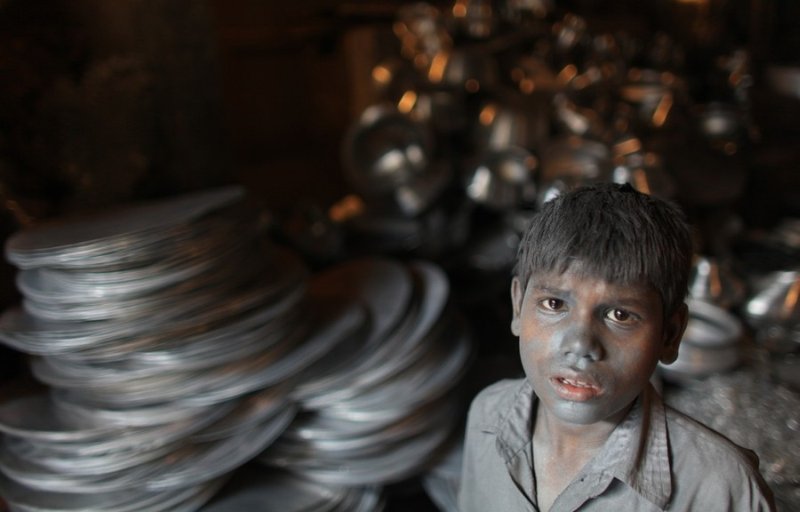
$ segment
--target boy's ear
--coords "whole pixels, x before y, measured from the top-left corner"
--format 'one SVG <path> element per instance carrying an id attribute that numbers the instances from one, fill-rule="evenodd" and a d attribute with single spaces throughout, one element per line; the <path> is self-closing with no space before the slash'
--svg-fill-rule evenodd
<path id="1" fill-rule="evenodd" d="M 662 349 L 661 362 L 665 364 L 670 364 L 677 359 L 679 351 L 679 346 L 688 322 L 688 307 L 684 302 L 671 317 L 665 320 L 663 335 L 664 341 Z"/>
<path id="2" fill-rule="evenodd" d="M 523 299 L 523 288 L 517 276 L 512 279 L 510 292 L 511 294 L 512 312 L 511 331 L 514 336 L 519 336 L 520 332 L 520 318 Z"/>

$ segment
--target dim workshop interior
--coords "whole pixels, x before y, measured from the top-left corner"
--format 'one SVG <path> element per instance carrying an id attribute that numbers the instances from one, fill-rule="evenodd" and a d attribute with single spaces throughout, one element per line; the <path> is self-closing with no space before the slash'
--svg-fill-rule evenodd
<path id="1" fill-rule="evenodd" d="M 456 511 L 468 404 L 478 391 L 497 380 L 524 376 L 511 324 L 510 285 L 522 233 L 543 205 L 578 186 L 614 182 L 678 204 L 692 228 L 694 255 L 687 297 L 689 319 L 676 362 L 658 365 L 652 381 L 667 403 L 754 452 L 780 511 L 800 510 L 800 5 L 791 0 L 450 0 L 446 1 L 66 0 L 0 0 L 0 224 L 4 245 L 0 274 L 0 511 L 144 511 Z"/>

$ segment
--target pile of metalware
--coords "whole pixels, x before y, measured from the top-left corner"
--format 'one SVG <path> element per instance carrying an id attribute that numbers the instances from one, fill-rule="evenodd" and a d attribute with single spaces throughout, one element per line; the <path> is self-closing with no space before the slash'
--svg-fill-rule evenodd
<path id="1" fill-rule="evenodd" d="M 0 403 L 0 490 L 11 506 L 20 510 L 193 510 L 208 501 L 235 471 L 256 458 L 279 467 L 251 480 L 283 488 L 282 511 L 319 502 L 319 510 L 381 510 L 381 486 L 420 474 L 462 417 L 456 386 L 471 360 L 471 341 L 459 316 L 449 306 L 448 279 L 435 264 L 370 258 L 346 262 L 313 276 L 299 256 L 266 240 L 251 211 L 243 206 L 243 189 L 230 186 L 77 218 L 52 221 L 18 232 L 6 243 L 6 255 L 17 267 L 22 303 L 0 316 L 0 341 L 32 356 L 29 369 L 45 389 Z M 265 492 L 260 484 L 226 491 L 214 510 L 251 492 Z"/>

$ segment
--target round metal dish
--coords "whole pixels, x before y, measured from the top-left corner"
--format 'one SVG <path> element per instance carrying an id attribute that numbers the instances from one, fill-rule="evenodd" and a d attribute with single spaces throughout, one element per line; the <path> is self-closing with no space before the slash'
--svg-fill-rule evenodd
<path id="1" fill-rule="evenodd" d="M 125 246 L 129 237 L 144 236 L 149 237 L 169 235 L 170 228 L 196 220 L 209 213 L 234 203 L 243 197 L 244 190 L 236 185 L 208 191 L 204 191 L 119 209 L 115 211 L 75 219 L 56 221 L 24 230 L 13 235 L 8 239 L 5 249 L 8 260 L 20 268 L 32 268 L 42 266 L 58 266 L 75 258 L 84 259 L 90 255 L 107 253 L 114 244 Z"/>
<path id="2" fill-rule="evenodd" d="M 51 394 L 22 399 L 0 406 L 0 430 L 8 435 L 0 445 L 0 470 L 8 479 L 15 508 L 35 510 L 37 501 L 24 490 L 39 494 L 44 503 L 61 498 L 65 508 L 116 510 L 189 510 L 197 508 L 217 489 L 215 482 L 260 453 L 288 427 L 298 410 L 288 399 L 288 380 L 367 330 L 367 312 L 358 301 L 342 302 L 306 296 L 307 268 L 294 254 L 261 244 L 242 212 L 220 211 L 239 198 L 239 192 L 219 191 L 163 201 L 94 217 L 53 224 L 20 234 L 8 247 L 10 256 L 23 270 L 18 281 L 25 297 L 24 308 L 7 311 L 0 321 L 0 340 L 20 350 L 42 356 L 32 361 L 33 375 L 53 387 Z"/>
<path id="3" fill-rule="evenodd" d="M 308 480 L 298 475 L 275 469 L 270 470 L 254 468 L 246 468 L 234 484 L 223 490 L 203 511 L 208 512 L 238 512 L 248 510 L 291 512 L 329 512 L 333 511 L 352 512 L 380 512 L 383 508 L 383 500 L 380 487 L 353 487 L 331 486 Z"/>
<path id="4" fill-rule="evenodd" d="M 355 395 L 364 390 L 372 387 L 382 380 L 401 371 L 417 361 L 416 351 L 427 339 L 426 337 L 441 318 L 449 295 L 449 284 L 443 272 L 434 265 L 419 263 L 412 267 L 415 287 L 414 294 L 417 305 L 409 310 L 413 315 L 407 316 L 402 324 L 394 331 L 386 334 L 383 338 L 344 374 L 334 381 L 329 382 L 330 386 L 325 389 L 320 389 L 312 396 L 306 396 L 301 399 L 304 408 L 313 409 L 328 407 L 332 403 Z"/>
<path id="5" fill-rule="evenodd" d="M 27 488 L 5 477 L 0 472 L 0 492 L 13 510 L 24 512 L 144 512 L 153 512 L 183 510 L 195 510 L 208 500 L 224 484 L 224 479 L 220 479 L 196 486 L 161 492 L 146 491 L 139 489 L 127 489 L 113 492 L 80 494 L 48 492 Z"/>
<path id="6" fill-rule="evenodd" d="M 8 435 L 34 440 L 51 441 L 81 441 L 99 438 L 115 430 L 114 426 L 88 421 L 82 421 L 61 416 L 57 414 L 48 396 L 43 394 L 39 394 L 11 400 L 0 405 L 0 431 Z"/>
<path id="7" fill-rule="evenodd" d="M 458 498 L 461 474 L 464 438 L 460 436 L 452 441 L 447 449 L 428 472 L 422 477 L 422 485 L 428 495 L 441 512 L 459 512 Z"/>
<path id="8" fill-rule="evenodd" d="M 298 379 L 298 384 L 292 392 L 294 398 L 308 404 L 317 394 L 340 388 L 358 372 L 373 353 L 381 348 L 385 340 L 398 326 L 408 312 L 412 297 L 412 277 L 402 264 L 388 260 L 370 258 L 351 261 L 331 269 L 315 277 L 311 284 L 310 295 L 322 297 L 337 297 L 341 300 L 362 301 L 369 313 L 369 328 L 360 347 L 353 347 L 344 345 L 312 367 Z"/>
<path id="9" fill-rule="evenodd" d="M 326 389 L 321 386 L 313 393 L 302 398 L 302 406 L 306 409 L 287 430 L 281 438 L 259 457 L 261 461 L 330 485 L 376 485 L 400 480 L 421 471 L 429 458 L 447 437 L 459 415 L 458 404 L 449 393 L 461 379 L 471 359 L 472 345 L 462 319 L 449 313 L 446 307 L 449 289 L 446 277 L 438 267 L 430 263 L 412 262 L 406 266 L 414 286 L 410 307 L 398 310 L 401 315 L 390 330 L 384 330 L 373 349 L 366 352 L 366 357 L 356 360 L 350 374 L 327 382 L 336 386 Z M 358 277 L 350 280 L 357 283 L 362 279 L 375 279 L 379 274 L 368 271 L 369 265 L 348 267 Z M 337 286 L 338 293 L 346 296 L 350 292 Z M 391 295 L 391 288 L 383 292 Z"/>

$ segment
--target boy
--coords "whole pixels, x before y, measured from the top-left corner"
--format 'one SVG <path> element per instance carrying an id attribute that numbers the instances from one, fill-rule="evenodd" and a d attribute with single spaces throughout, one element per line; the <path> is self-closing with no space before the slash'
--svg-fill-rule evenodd
<path id="1" fill-rule="evenodd" d="M 717 511 L 774 510 L 771 492 L 759 474 L 757 457 L 716 433 L 665 405 L 649 382 L 658 362 L 673 363 L 689 316 L 684 302 L 692 256 L 691 235 L 681 213 L 671 204 L 635 191 L 630 185 L 603 184 L 574 190 L 545 204 L 533 220 L 520 245 L 511 291 L 513 314 L 510 330 L 519 338 L 519 352 L 526 379 L 501 381 L 482 391 L 474 400 L 469 413 L 459 500 L 461 512 L 520 511 Z"/>

